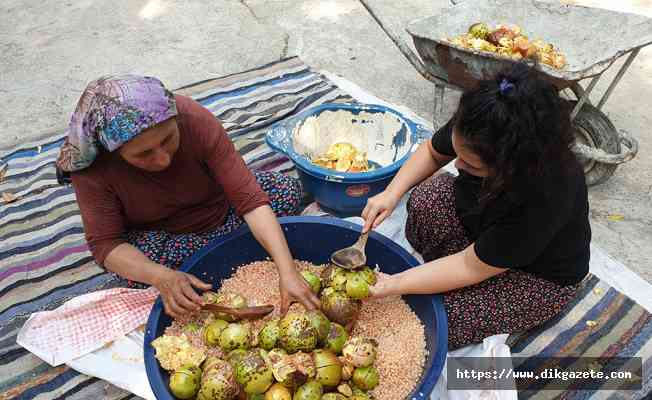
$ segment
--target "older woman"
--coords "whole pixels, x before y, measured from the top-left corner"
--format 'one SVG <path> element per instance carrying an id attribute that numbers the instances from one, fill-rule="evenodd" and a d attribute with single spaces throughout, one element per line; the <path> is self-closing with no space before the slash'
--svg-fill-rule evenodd
<path id="1" fill-rule="evenodd" d="M 477 88 L 463 93 L 455 117 L 428 142 L 421 145 L 384 192 L 370 199 L 363 213 L 366 223 L 365 230 L 378 225 L 393 211 L 402 195 L 415 186 L 408 203 L 407 238 L 414 248 L 424 256 L 425 264 L 382 280 L 372 289 L 376 296 L 429 293 L 442 293 L 448 317 L 449 349 L 481 341 L 490 335 L 525 331 L 553 317 L 574 297 L 579 284 L 588 272 L 591 233 L 588 216 L 587 190 L 582 168 L 570 148 L 573 138 L 567 104 L 561 99 L 553 85 L 541 79 L 527 66 L 519 64 L 510 71 L 499 75 L 493 80 L 482 81 Z M 460 174 L 456 177 L 434 173 L 454 159 Z"/>
<path id="2" fill-rule="evenodd" d="M 207 110 L 190 98 L 172 94 L 156 78 L 126 75 L 104 77 L 90 83 L 81 97 L 71 119 L 68 136 L 61 150 L 57 165 L 60 176 L 70 176 L 76 193 L 90 250 L 97 262 L 134 285 L 153 285 L 160 291 L 166 312 L 175 317 L 200 308 L 201 298 L 196 292 L 212 287 L 193 276 L 176 270 L 188 257 L 214 239 L 231 231 L 246 222 L 256 238 L 272 257 L 279 271 L 283 313 L 292 300 L 298 300 L 310 309 L 318 307 L 319 302 L 296 269 L 285 239 L 276 217 L 297 213 L 302 191 L 297 181 L 289 177 L 273 173 L 251 173 L 218 120 Z"/>

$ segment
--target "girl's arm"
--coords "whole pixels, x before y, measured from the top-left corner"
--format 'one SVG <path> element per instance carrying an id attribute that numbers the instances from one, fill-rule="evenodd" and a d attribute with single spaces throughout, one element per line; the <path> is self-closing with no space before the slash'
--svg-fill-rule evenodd
<path id="1" fill-rule="evenodd" d="M 432 146 L 432 142 L 429 140 L 420 145 L 414 153 L 401 168 L 386 190 L 399 198 L 413 187 L 425 180 L 451 161 L 453 157 L 444 155 L 436 151 Z"/>
<path id="2" fill-rule="evenodd" d="M 402 167 L 385 190 L 379 194 L 369 199 L 361 215 L 365 222 L 362 232 L 366 232 L 373 228 L 377 227 L 381 222 L 391 214 L 403 195 L 413 187 L 432 175 L 454 158 L 437 152 L 432 146 L 432 142 L 429 140 L 420 145 L 417 149 Z"/>
<path id="3" fill-rule="evenodd" d="M 476 255 L 473 243 L 464 250 L 458 253 L 426 263 L 422 265 L 394 275 L 383 275 L 376 285 L 371 288 L 372 296 L 377 297 L 411 294 L 432 294 L 446 292 L 479 283 L 491 277 L 506 271 L 508 269 L 491 266 L 480 260 Z"/>

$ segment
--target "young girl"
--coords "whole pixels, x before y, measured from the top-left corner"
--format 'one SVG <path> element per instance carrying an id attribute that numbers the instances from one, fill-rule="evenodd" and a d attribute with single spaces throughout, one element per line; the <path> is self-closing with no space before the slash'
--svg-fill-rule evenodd
<path id="1" fill-rule="evenodd" d="M 372 290 L 376 298 L 391 295 L 442 293 L 448 316 L 449 349 L 458 348 L 496 334 L 520 332 L 531 328 L 555 316 L 574 296 L 580 283 L 588 272 L 591 233 L 588 216 L 587 190 L 582 168 L 570 149 L 573 139 L 568 106 L 559 96 L 554 86 L 540 78 L 528 66 L 520 64 L 491 80 L 481 81 L 476 89 L 463 93 L 455 116 L 411 157 L 384 192 L 370 199 L 362 215 L 366 222 L 365 231 L 379 225 L 394 209 L 403 195 L 415 186 L 407 204 L 406 238 L 427 262 L 423 265 L 380 280 Z M 459 177 L 435 173 L 454 158 Z"/>

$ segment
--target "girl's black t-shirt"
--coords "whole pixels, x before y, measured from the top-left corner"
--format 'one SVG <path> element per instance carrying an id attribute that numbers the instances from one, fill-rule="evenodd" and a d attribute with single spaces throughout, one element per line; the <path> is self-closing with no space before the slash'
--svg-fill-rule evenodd
<path id="1" fill-rule="evenodd" d="M 589 268 L 591 232 L 588 214 L 588 197 L 584 174 L 579 162 L 575 162 L 570 168 L 545 180 L 545 182 L 530 181 L 513 191 L 499 195 L 485 204 L 480 204 L 479 199 L 483 179 L 461 171 L 455 181 L 455 205 L 457 213 L 474 246 L 477 255 L 483 262 L 496 267 L 521 270 L 564 286 L 577 283 L 585 277 Z M 452 144 L 452 125 L 450 121 L 432 137 L 433 149 L 444 155 L 456 157 Z"/>

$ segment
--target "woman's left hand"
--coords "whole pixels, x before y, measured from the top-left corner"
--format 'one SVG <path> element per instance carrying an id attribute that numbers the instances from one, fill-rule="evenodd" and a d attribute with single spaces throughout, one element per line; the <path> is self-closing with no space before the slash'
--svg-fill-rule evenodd
<path id="1" fill-rule="evenodd" d="M 286 270 L 280 274 L 280 280 L 281 310 L 281 315 L 285 315 L 287 312 L 292 302 L 297 301 L 309 310 L 317 309 L 321 307 L 320 301 L 312 291 L 310 287 L 299 272 L 295 268 Z"/>

